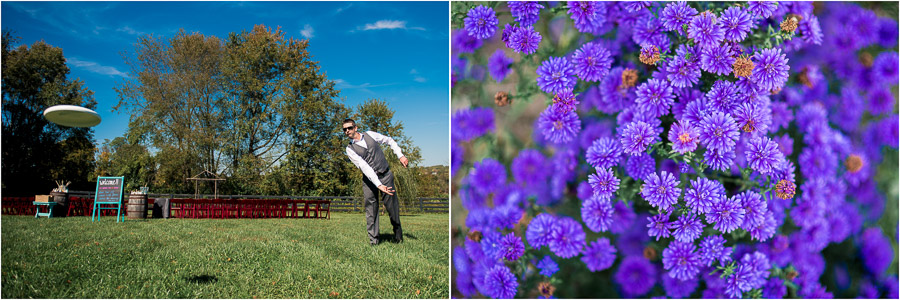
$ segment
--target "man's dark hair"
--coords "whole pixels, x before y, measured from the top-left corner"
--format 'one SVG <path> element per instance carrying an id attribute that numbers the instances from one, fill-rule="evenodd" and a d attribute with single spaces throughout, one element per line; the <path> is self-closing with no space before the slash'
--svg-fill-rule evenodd
<path id="1" fill-rule="evenodd" d="M 342 124 L 351 123 L 352 123 L 355 128 L 356 124 L 354 120 L 349 118 L 348 118 L 346 119 L 342 122 Z"/>

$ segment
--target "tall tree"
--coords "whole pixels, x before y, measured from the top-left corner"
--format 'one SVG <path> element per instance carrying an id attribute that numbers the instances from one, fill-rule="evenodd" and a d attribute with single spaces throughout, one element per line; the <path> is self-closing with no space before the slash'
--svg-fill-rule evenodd
<path id="1" fill-rule="evenodd" d="M 92 92 L 86 88 L 81 80 L 68 78 L 70 71 L 66 64 L 62 49 L 39 41 L 29 46 L 23 45 L 13 48 L 18 41 L 10 32 L 4 32 L 2 39 L 2 159 L 3 195 L 30 195 L 49 192 L 55 185 L 54 180 L 72 181 L 71 189 L 89 189 L 94 161 L 93 130 L 88 128 L 72 128 L 49 123 L 42 115 L 43 111 L 50 106 L 62 104 L 77 105 L 93 109 L 96 105 Z"/>

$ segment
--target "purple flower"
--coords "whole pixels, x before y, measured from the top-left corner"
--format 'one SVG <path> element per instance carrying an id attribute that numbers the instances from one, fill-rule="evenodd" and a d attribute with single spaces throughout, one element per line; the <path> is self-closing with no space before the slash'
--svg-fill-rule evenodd
<path id="1" fill-rule="evenodd" d="M 547 277 L 552 277 L 552 275 L 556 273 L 559 269 L 558 264 L 549 256 L 544 256 L 544 258 L 535 265 L 542 271 L 539 273 Z"/>
<path id="2" fill-rule="evenodd" d="M 724 172 L 729 170 L 732 166 L 736 155 L 733 149 L 721 150 L 713 150 L 709 149 L 704 154 L 704 162 L 708 165 L 714 170 L 722 171 Z"/>
<path id="3" fill-rule="evenodd" d="M 662 276 L 662 284 L 667 296 L 674 299 L 689 298 L 693 292 L 697 289 L 698 285 L 698 280 L 694 279 L 694 280 L 683 281 L 673 278 L 669 276 Z"/>
<path id="4" fill-rule="evenodd" d="M 584 238 L 586 237 L 581 224 L 570 217 L 558 217 L 556 221 L 556 226 L 554 226 L 549 239 L 549 248 L 553 253 L 562 258 L 569 258 L 580 254 L 586 243 Z"/>
<path id="5" fill-rule="evenodd" d="M 563 144 L 575 138 L 581 128 L 581 122 L 577 115 L 574 111 L 565 109 L 554 105 L 547 108 L 540 116 L 538 120 L 538 126 L 545 138 L 550 141 L 557 144 Z"/>
<path id="6" fill-rule="evenodd" d="M 515 261 L 519 259 L 524 253 L 524 245 L 521 238 L 517 236 L 513 233 L 510 233 L 504 236 L 500 242 L 501 246 L 502 256 L 508 261 Z"/>
<path id="7" fill-rule="evenodd" d="M 690 181 L 692 188 L 686 189 L 684 198 L 687 204 L 694 213 L 708 213 L 711 211 L 713 204 L 721 201 L 726 197 L 724 187 L 720 182 L 703 178 L 697 178 L 699 179 Z"/>
<path id="8" fill-rule="evenodd" d="M 602 169 L 610 168 L 618 165 L 621 159 L 622 150 L 618 141 L 612 138 L 606 137 L 595 140 L 587 150 L 585 157 L 587 162 L 595 168 Z"/>
<path id="9" fill-rule="evenodd" d="M 706 219 L 707 223 L 715 223 L 714 228 L 724 233 L 729 233 L 738 228 L 744 223 L 745 211 L 741 206 L 740 200 L 734 197 L 730 198 L 726 197 L 721 199 L 716 203 L 714 203 L 710 212 L 706 214 Z"/>
<path id="10" fill-rule="evenodd" d="M 706 261 L 708 266 L 712 266 L 714 261 L 718 261 L 720 265 L 724 265 L 732 260 L 731 255 L 732 247 L 724 247 L 726 240 L 720 235 L 709 235 L 700 244 L 698 253 L 700 257 L 701 261 Z"/>
<path id="11" fill-rule="evenodd" d="M 540 14 L 540 10 L 544 8 L 544 6 L 539 4 L 537 1 L 509 1 L 507 4 L 510 10 L 511 14 L 521 25 L 528 26 L 532 25 L 537 22 Z"/>
<path id="12" fill-rule="evenodd" d="M 483 40 L 475 38 L 469 35 L 467 31 L 463 30 L 456 30 L 453 36 L 453 46 L 461 52 L 464 53 L 472 53 L 483 45 Z"/>
<path id="13" fill-rule="evenodd" d="M 810 15 L 805 15 L 798 25 L 798 30 L 801 36 L 801 39 L 809 44 L 821 45 L 823 39 L 823 35 L 818 19 L 815 15 L 809 14 Z"/>
<path id="14" fill-rule="evenodd" d="M 690 242 L 673 241 L 667 248 L 663 250 L 662 259 L 664 269 L 669 270 L 669 276 L 683 281 L 688 280 L 695 279 L 699 271 L 700 261 L 699 255 L 695 253 L 696 247 Z"/>
<path id="15" fill-rule="evenodd" d="M 672 224 L 672 228 L 674 228 L 674 238 L 678 241 L 689 243 L 693 242 L 695 239 L 699 238 L 703 230 L 703 225 L 697 215 L 691 215 L 683 214 Z"/>
<path id="16" fill-rule="evenodd" d="M 745 154 L 749 163 L 749 167 L 764 175 L 770 175 L 774 173 L 774 169 L 779 163 L 785 159 L 783 154 L 778 148 L 778 144 L 767 137 L 763 136 L 757 137 L 751 139 Z"/>
<path id="17" fill-rule="evenodd" d="M 531 220 L 526 232 L 526 239 L 530 247 L 537 249 L 544 245 L 548 245 L 551 237 L 552 231 L 556 223 L 556 217 L 546 213 L 541 213 Z"/>
<path id="18" fill-rule="evenodd" d="M 491 158 L 486 158 L 479 162 L 475 163 L 469 175 L 469 182 L 475 189 L 478 192 L 485 195 L 503 186 L 506 182 L 507 175 L 505 167 L 497 161 Z"/>
<path id="19" fill-rule="evenodd" d="M 706 102 L 709 108 L 716 111 L 730 113 L 739 100 L 738 95 L 738 88 L 732 82 L 721 80 L 717 80 L 713 85 L 711 89 L 705 95 Z"/>
<path id="20" fill-rule="evenodd" d="M 511 168 L 515 180 L 525 186 L 537 185 L 545 182 L 549 174 L 545 171 L 550 167 L 544 156 L 538 150 L 532 149 L 527 149 L 520 152 L 518 156 L 513 160 Z"/>
<path id="21" fill-rule="evenodd" d="M 581 210 L 582 218 L 585 224 L 591 231 L 598 232 L 604 232 L 609 229 L 613 220 L 613 208 L 610 200 L 597 197 L 592 197 L 584 201 L 583 201 Z"/>
<path id="22" fill-rule="evenodd" d="M 699 128 L 691 125 L 689 122 L 679 121 L 677 123 L 673 123 L 668 135 L 669 140 L 672 144 L 673 150 L 681 154 L 694 151 L 696 149 L 699 138 Z"/>
<path id="23" fill-rule="evenodd" d="M 735 42 L 739 42 L 744 40 L 750 30 L 751 24 L 750 15 L 739 7 L 730 7 L 723 12 L 720 19 L 721 25 L 724 29 L 724 39 Z"/>
<path id="24" fill-rule="evenodd" d="M 626 1 L 625 3 L 624 1 L 625 7 L 625 9 L 630 12 L 636 12 L 644 9 L 651 6 L 651 1 Z"/>
<path id="25" fill-rule="evenodd" d="M 898 35 L 898 25 L 897 21 L 891 18 L 887 17 L 879 17 L 878 35 L 878 43 L 884 48 L 892 48 L 897 45 Z"/>
<path id="26" fill-rule="evenodd" d="M 672 85 L 679 88 L 690 87 L 697 83 L 701 76 L 701 72 L 700 65 L 697 58 L 693 56 L 689 59 L 682 56 L 678 56 L 671 60 L 666 67 L 667 78 L 671 81 Z"/>
<path id="27" fill-rule="evenodd" d="M 576 28 L 581 32 L 589 31 L 590 28 L 594 26 L 595 22 L 601 23 L 605 21 L 605 12 L 601 12 L 601 3 L 592 1 L 572 1 L 568 3 L 568 13 L 570 14 Z"/>
<path id="28" fill-rule="evenodd" d="M 633 28 L 632 39 L 637 45 L 650 44 L 657 45 L 656 41 L 663 41 L 666 46 L 660 45 L 660 52 L 666 52 L 668 48 L 668 40 L 664 32 L 664 28 L 660 20 L 656 18 L 645 18 L 638 21 Z"/>
<path id="29" fill-rule="evenodd" d="M 699 129 L 699 127 L 697 127 L 702 120 L 703 117 L 707 115 L 708 108 L 709 106 L 705 98 L 701 97 L 701 98 L 694 100 L 690 102 L 685 106 L 685 110 L 683 114 L 682 119 L 692 124 Z"/>
<path id="30" fill-rule="evenodd" d="M 577 80 L 575 77 L 575 72 L 572 66 L 566 58 L 556 57 L 549 57 L 537 70 L 538 77 L 537 82 L 542 91 L 547 93 L 556 94 L 565 91 L 569 91 L 573 90 Z"/>
<path id="31" fill-rule="evenodd" d="M 575 73 L 580 78 L 585 81 L 593 82 L 600 81 L 608 75 L 612 62 L 609 50 L 596 43 L 585 43 L 580 49 L 576 50 L 572 58 L 572 63 L 575 69 Z"/>
<path id="32" fill-rule="evenodd" d="M 872 70 L 873 77 L 879 82 L 888 83 L 897 83 L 898 79 L 898 65 L 900 65 L 899 57 L 897 52 L 886 51 L 879 54 L 873 61 Z"/>
<path id="33" fill-rule="evenodd" d="M 733 114 L 734 119 L 742 131 L 749 133 L 753 136 L 757 136 L 761 134 L 766 134 L 769 130 L 769 123 L 771 123 L 771 111 L 758 104 L 748 103 L 744 103 L 739 106 Z"/>
<path id="34" fill-rule="evenodd" d="M 677 30 L 681 33 L 682 26 L 689 23 L 692 18 L 698 13 L 697 10 L 687 5 L 687 3 L 683 1 L 678 1 L 676 2 L 669 2 L 660 15 L 660 20 L 662 20 L 663 25 L 668 31 Z"/>
<path id="35" fill-rule="evenodd" d="M 699 138 L 701 143 L 711 150 L 729 150 L 733 149 L 739 136 L 738 128 L 733 118 L 728 114 L 721 112 L 716 112 L 705 116 L 700 123 L 700 133 Z"/>
<path id="36" fill-rule="evenodd" d="M 485 274 L 484 281 L 486 296 L 497 299 L 510 299 L 515 297 L 518 285 L 515 275 L 513 275 L 507 267 L 503 265 L 496 265 Z"/>
<path id="37" fill-rule="evenodd" d="M 650 124 L 640 121 L 635 121 L 626 125 L 625 128 L 619 136 L 624 152 L 632 156 L 635 156 L 640 154 L 646 150 L 648 146 L 660 141 L 659 134 Z"/>
<path id="38" fill-rule="evenodd" d="M 766 283 L 763 288 L 762 293 L 762 297 L 768 299 L 783 299 L 787 294 L 787 288 L 784 284 L 784 279 L 777 277 L 771 277 Z M 875 298 L 874 296 L 870 298 Z"/>
<path id="39" fill-rule="evenodd" d="M 464 157 L 464 149 L 459 143 L 451 143 L 451 178 L 457 174 L 458 170 L 462 164 Z"/>
<path id="40" fill-rule="evenodd" d="M 488 69 L 490 74 L 497 82 L 501 82 L 511 71 L 509 67 L 514 61 L 513 59 L 506 56 L 503 50 L 498 48 L 493 55 L 489 58 L 488 63 Z"/>
<path id="41" fill-rule="evenodd" d="M 788 64 L 788 60 L 779 48 L 763 49 L 753 56 L 754 68 L 750 78 L 757 83 L 759 87 L 765 90 L 777 90 L 782 88 L 788 79 L 790 68 Z"/>
<path id="42" fill-rule="evenodd" d="M 681 192 L 681 189 L 677 187 L 679 183 L 672 174 L 665 171 L 662 171 L 659 176 L 655 173 L 650 174 L 641 190 L 641 194 L 652 206 L 664 211 L 669 211 L 669 208 L 676 203 Z"/>
<path id="43" fill-rule="evenodd" d="M 716 16 L 712 13 L 707 12 L 703 12 L 692 18 L 688 30 L 688 37 L 694 40 L 702 48 L 706 48 L 718 46 L 724 38 L 725 34 L 725 30 L 717 20 Z"/>
<path id="44" fill-rule="evenodd" d="M 764 242 L 773 236 L 779 224 L 776 223 L 775 217 L 773 211 L 767 210 L 764 215 L 762 223 L 755 226 L 750 229 L 749 230 L 751 236 L 751 240 L 757 240 L 761 242 Z M 747 224 L 745 220 L 745 225 Z"/>
<path id="45" fill-rule="evenodd" d="M 649 79 L 648 81 L 638 86 L 636 92 L 637 95 L 636 104 L 642 112 L 648 112 L 651 116 L 658 117 L 663 116 L 669 113 L 669 109 L 674 102 L 675 97 L 670 86 L 664 80 Z"/>
<path id="46" fill-rule="evenodd" d="M 768 212 L 767 207 L 767 202 L 762 199 L 761 195 L 757 192 L 750 191 L 746 191 L 734 196 L 736 199 L 744 209 L 744 221 L 741 227 L 749 231 L 751 228 L 763 223 L 765 219 L 765 213 Z"/>
<path id="47" fill-rule="evenodd" d="M 452 116 L 452 138 L 456 141 L 467 141 L 481 136 L 486 133 L 494 130 L 494 116 L 492 108 L 472 108 L 459 110 Z"/>
<path id="48" fill-rule="evenodd" d="M 762 18 L 768 18 L 773 15 L 773 14 L 778 7 L 778 3 L 775 1 L 748 1 L 748 9 L 755 19 Z"/>
<path id="49" fill-rule="evenodd" d="M 648 235 L 651 237 L 656 237 L 657 242 L 661 238 L 667 238 L 671 236 L 671 231 L 669 230 L 673 227 L 669 220 L 671 212 L 665 214 L 661 213 L 647 218 L 649 222 L 647 225 L 648 229 Z"/>
<path id="50" fill-rule="evenodd" d="M 597 174 L 590 175 L 588 180 L 593 190 L 594 195 L 602 199 L 607 200 L 611 199 L 612 195 L 618 190 L 620 180 L 616 178 L 610 169 L 604 169 L 597 169 Z"/>
<path id="51" fill-rule="evenodd" d="M 890 265 L 892 260 L 897 256 L 893 252 L 890 240 L 883 235 L 880 228 L 876 227 L 872 227 L 865 230 L 859 239 L 860 243 L 860 249 L 863 259 L 863 263 L 866 268 L 872 275 L 877 277 L 882 276 Z"/>
<path id="52" fill-rule="evenodd" d="M 732 72 L 733 66 L 736 59 L 730 47 L 722 45 L 723 46 L 717 46 L 705 48 L 702 51 L 700 57 L 700 65 L 703 70 L 712 73 L 720 75 L 726 75 Z"/>
<path id="53" fill-rule="evenodd" d="M 491 8 L 480 5 L 468 11 L 467 16 L 464 20 L 465 28 L 469 35 L 481 39 L 487 39 L 494 35 L 498 22 L 495 12 Z"/>
<path id="54" fill-rule="evenodd" d="M 632 298 L 646 294 L 655 285 L 657 276 L 656 269 L 652 263 L 642 256 L 637 255 L 635 256 L 629 256 L 624 259 L 620 265 L 614 277 L 615 282 L 618 283 L 625 297 Z"/>
<path id="55" fill-rule="evenodd" d="M 508 46 L 515 51 L 527 55 L 532 54 L 536 52 L 542 40 L 542 36 L 531 26 L 527 26 L 523 27 L 518 27 L 510 30 L 512 31 L 509 35 L 509 41 Z"/>
<path id="56" fill-rule="evenodd" d="M 742 292 L 750 290 L 748 282 L 748 277 L 750 276 L 748 267 L 742 264 L 738 264 L 734 271 L 730 276 L 726 278 L 726 285 L 725 292 L 729 297 L 734 298 L 742 298 Z"/>
<path id="57" fill-rule="evenodd" d="M 585 249 L 584 254 L 581 259 L 590 271 L 595 272 L 605 270 L 612 266 L 615 261 L 617 249 L 611 245 L 608 238 L 602 237 L 592 243 Z"/>

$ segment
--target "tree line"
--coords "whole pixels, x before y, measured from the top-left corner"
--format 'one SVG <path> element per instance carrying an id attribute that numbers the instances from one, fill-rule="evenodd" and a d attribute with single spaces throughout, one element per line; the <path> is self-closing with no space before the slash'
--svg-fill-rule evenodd
<path id="1" fill-rule="evenodd" d="M 67 80 L 68 71 L 61 50 L 41 42 L 11 49 L 15 39 L 8 32 L 3 35 L 3 190 L 5 195 L 45 193 L 52 189 L 52 180 L 71 180 L 76 189 L 92 190 L 97 176 L 126 176 L 127 190 L 145 186 L 155 193 L 194 193 L 195 183 L 184 180 L 207 170 L 227 180 L 218 184 L 218 194 L 271 195 L 310 195 L 361 196 L 361 174 L 343 152 L 349 140 L 340 131 L 341 122 L 348 117 L 355 119 L 362 130 L 371 130 L 394 137 L 414 167 L 421 159 L 420 149 L 404 133 L 403 122 L 393 120 L 393 112 L 384 100 L 370 99 L 353 107 L 346 106 L 338 91 L 308 51 L 308 41 L 286 37 L 282 30 L 258 25 L 249 30 L 230 34 L 225 38 L 181 31 L 169 38 L 148 35 L 138 38 L 133 50 L 122 54 L 129 76 L 114 87 L 119 101 L 113 111 L 131 116 L 124 135 L 95 147 L 92 129 L 62 127 L 46 122 L 40 114 L 46 107 L 63 103 L 95 108 L 96 102 L 81 80 Z M 396 184 L 401 198 L 444 196 L 446 191 L 434 196 L 432 190 L 417 187 L 437 185 L 435 176 L 417 176 L 416 168 L 404 169 L 391 151 L 384 151 L 397 177 Z M 200 193 L 212 193 L 212 184 L 199 183 Z M 24 177 L 35 178 L 35 185 L 18 185 Z M 21 154 L 23 147 L 30 150 L 26 157 Z"/>

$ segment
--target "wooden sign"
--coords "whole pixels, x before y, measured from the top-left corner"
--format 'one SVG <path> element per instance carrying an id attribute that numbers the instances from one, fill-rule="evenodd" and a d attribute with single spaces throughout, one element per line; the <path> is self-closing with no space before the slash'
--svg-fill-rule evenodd
<path id="1" fill-rule="evenodd" d="M 121 203 L 124 183 L 124 177 L 98 177 L 97 188 L 95 194 L 95 203 Z"/>

